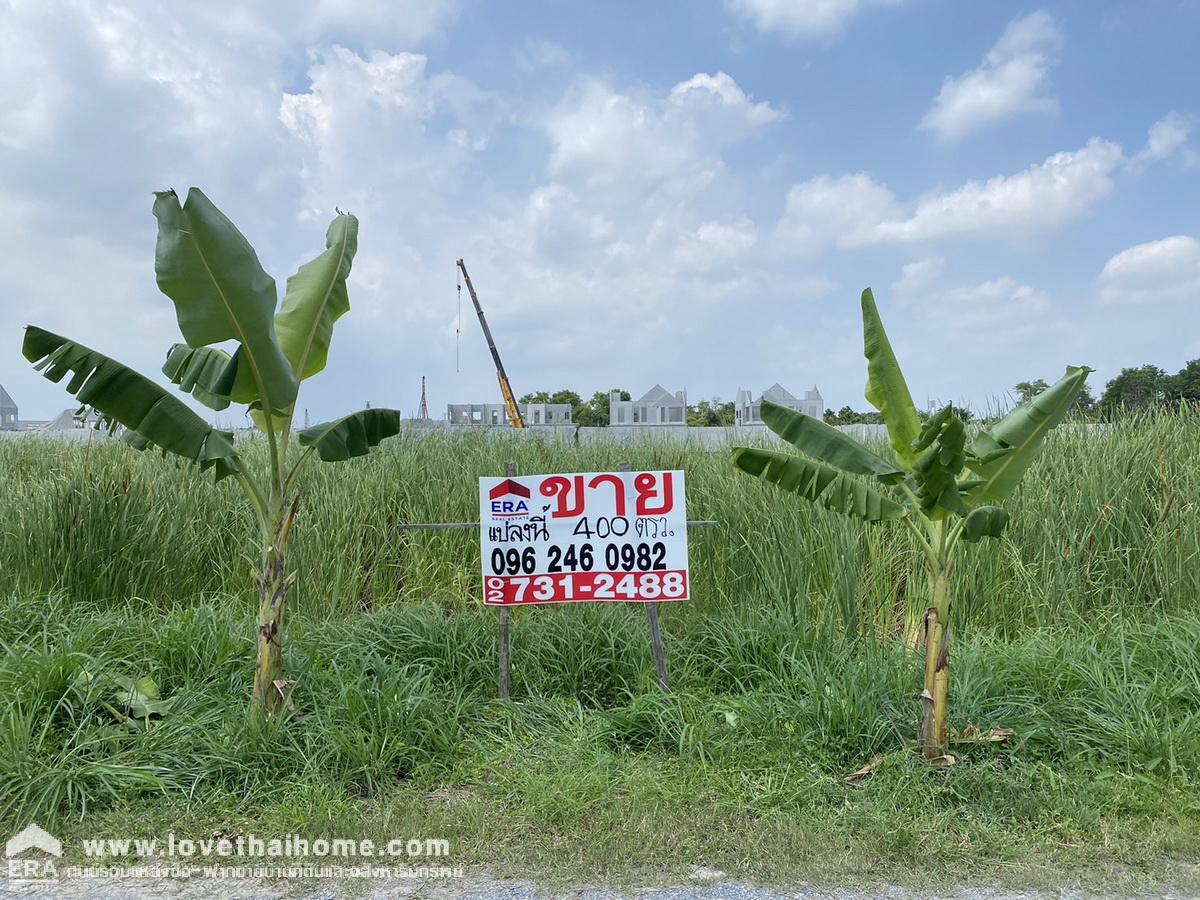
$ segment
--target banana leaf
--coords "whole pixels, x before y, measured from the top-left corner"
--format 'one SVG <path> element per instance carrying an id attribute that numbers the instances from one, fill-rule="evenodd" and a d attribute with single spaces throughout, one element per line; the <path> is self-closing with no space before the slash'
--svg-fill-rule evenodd
<path id="1" fill-rule="evenodd" d="M 1049 388 L 1015 409 L 1004 419 L 979 433 L 968 448 L 966 465 L 982 482 L 968 492 L 968 501 L 973 507 L 1004 499 L 1010 494 L 1039 453 L 1047 434 L 1060 423 L 1085 385 L 1087 377 L 1093 370 L 1085 367 L 1068 367 L 1065 376 Z"/>
<path id="2" fill-rule="evenodd" d="M 273 321 L 278 297 L 274 280 L 264 271 L 251 245 L 224 214 L 197 188 L 192 188 L 182 207 L 174 191 L 157 192 L 153 212 L 159 223 L 155 268 L 159 288 L 174 302 L 180 331 L 189 347 L 198 348 L 232 339 L 240 344 L 220 382 L 233 385 L 228 395 L 260 400 L 276 412 L 286 411 L 295 401 L 299 383 L 277 340 Z"/>
<path id="3" fill-rule="evenodd" d="M 866 288 L 861 297 L 864 337 L 864 353 L 868 362 L 868 381 L 864 396 L 882 415 L 892 445 L 902 462 L 911 467 L 916 460 L 912 445 L 920 435 L 921 425 L 907 385 L 881 321 L 871 289 Z"/>
<path id="4" fill-rule="evenodd" d="M 324 423 L 297 432 L 299 444 L 314 447 L 322 461 L 341 461 L 365 455 L 383 440 L 399 433 L 402 415 L 398 410 L 382 408 L 372 408 L 359 411 L 335 421 Z"/>
<path id="5" fill-rule="evenodd" d="M 187 344 L 179 343 L 171 346 L 161 371 L 175 384 L 209 408 L 218 411 L 228 408 L 231 401 L 250 402 L 254 397 L 231 397 L 236 366 L 232 364 L 231 356 L 223 350 L 213 347 L 191 348 Z"/>
<path id="6" fill-rule="evenodd" d="M 733 453 L 733 464 L 740 469 L 825 508 L 869 522 L 897 519 L 906 515 L 905 507 L 846 473 L 819 462 L 789 453 L 755 448 L 734 448 Z"/>
<path id="7" fill-rule="evenodd" d="M 822 421 L 799 412 L 764 400 L 761 411 L 762 420 L 772 431 L 810 457 L 850 473 L 876 477 L 885 484 L 896 484 L 906 476 L 904 470 L 885 460 L 852 438 Z"/>
<path id="8" fill-rule="evenodd" d="M 276 333 L 281 347 L 299 380 L 307 379 L 325 369 L 334 324 L 350 307 L 346 283 L 357 248 L 358 220 L 353 215 L 339 214 L 328 227 L 326 238 L 327 248 L 321 255 L 301 267 L 288 281 L 282 308 L 275 318 Z"/>
<path id="9" fill-rule="evenodd" d="M 59 383 L 69 372 L 72 376 L 65 388 L 83 404 L 93 407 L 104 416 L 119 423 L 138 436 L 127 441 L 140 450 L 154 445 L 195 462 L 203 469 L 214 468 L 218 480 L 239 470 L 241 461 L 234 447 L 232 434 L 214 429 L 180 400 L 144 376 L 105 355 L 64 337 L 34 326 L 27 326 L 21 352 L 50 381 Z"/>

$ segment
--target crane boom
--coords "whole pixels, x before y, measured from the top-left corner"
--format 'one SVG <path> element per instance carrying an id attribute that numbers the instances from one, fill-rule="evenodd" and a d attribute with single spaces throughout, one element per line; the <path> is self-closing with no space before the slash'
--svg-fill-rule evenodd
<path id="1" fill-rule="evenodd" d="M 456 264 L 461 271 L 490 351 L 496 367 L 497 376 L 509 420 L 513 428 L 522 428 L 526 427 L 518 406 L 490 329 L 463 260 L 459 259 Z"/>

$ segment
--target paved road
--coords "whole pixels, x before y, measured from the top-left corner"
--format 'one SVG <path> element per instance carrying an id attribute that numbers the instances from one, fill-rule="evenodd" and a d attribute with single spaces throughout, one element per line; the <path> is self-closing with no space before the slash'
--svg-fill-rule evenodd
<path id="1" fill-rule="evenodd" d="M 526 882 L 472 878 L 425 881 L 406 880 L 383 882 L 366 879 L 346 879 L 338 882 L 301 885 L 276 882 L 199 879 L 184 881 L 120 881 L 96 879 L 77 879 L 54 884 L 18 884 L 0 881 L 0 897 L 4 900 L 190 900 L 215 897 L 237 900 L 403 900 L 616 900 L 805 900 L 930 900 L 935 897 L 950 900 L 1080 900 L 1101 896 L 1072 890 L 1011 892 L 987 887 L 960 887 L 937 893 L 887 885 L 867 892 L 829 887 L 760 888 L 725 880 L 716 873 L 703 873 L 691 883 L 677 886 L 614 891 L 584 888 L 545 890 Z M 1168 890 L 1138 895 L 1173 900 L 1200 896 Z"/>

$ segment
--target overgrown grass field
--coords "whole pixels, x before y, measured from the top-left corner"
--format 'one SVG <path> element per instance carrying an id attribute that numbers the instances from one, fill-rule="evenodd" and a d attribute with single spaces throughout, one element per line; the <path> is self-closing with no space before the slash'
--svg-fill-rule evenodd
<path id="1" fill-rule="evenodd" d="M 1084 879 L 1185 877 L 1200 853 L 1200 412 L 1185 411 L 1057 432 L 1008 505 L 1013 518 L 1003 539 L 966 548 L 956 578 L 951 728 L 1012 728 L 1011 742 L 955 745 L 956 766 L 931 768 L 913 751 L 922 660 L 904 644 L 907 605 L 924 603 L 925 586 L 910 537 L 895 525 L 864 528 L 734 472 L 725 453 L 519 440 L 504 432 L 464 437 L 402 435 L 365 459 L 308 469 L 290 563 L 300 574 L 290 605 L 285 659 L 295 710 L 285 721 L 255 728 L 246 717 L 254 658 L 254 527 L 234 486 L 115 444 L 0 441 L 0 817 L 7 830 L 32 819 L 70 833 L 279 832 L 447 837 L 459 864 L 586 878 L 677 872 L 699 863 L 762 877 L 952 878 L 988 870 L 1021 881 L 1074 866 Z M 478 476 L 501 474 L 509 461 L 525 473 L 641 467 L 686 469 L 689 516 L 720 523 L 690 536 L 694 602 L 661 607 L 674 693 L 658 693 L 642 609 L 594 604 L 513 612 L 513 702 L 495 700 L 497 611 L 481 608 L 478 541 L 473 533 L 400 533 L 399 523 L 475 520 Z M 150 731 L 119 726 L 80 672 L 151 677 L 174 706 Z M 853 786 L 843 776 L 881 755 L 872 776 Z"/>

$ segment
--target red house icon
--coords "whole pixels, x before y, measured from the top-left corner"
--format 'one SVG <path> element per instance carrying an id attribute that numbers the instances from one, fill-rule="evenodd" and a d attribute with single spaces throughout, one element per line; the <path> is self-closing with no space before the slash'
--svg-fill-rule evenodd
<path id="1" fill-rule="evenodd" d="M 489 499 L 494 500 L 505 496 L 514 495 L 525 499 L 529 499 L 531 495 L 530 489 L 510 479 L 509 478 L 492 488 L 489 493 Z"/>

